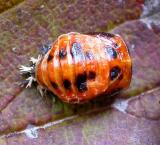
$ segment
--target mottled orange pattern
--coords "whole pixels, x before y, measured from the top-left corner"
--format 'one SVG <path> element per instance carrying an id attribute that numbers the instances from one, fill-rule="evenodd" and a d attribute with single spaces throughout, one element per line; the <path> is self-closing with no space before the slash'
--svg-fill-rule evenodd
<path id="1" fill-rule="evenodd" d="M 131 78 L 131 59 L 129 55 L 128 50 L 124 42 L 120 36 L 107 33 L 97 33 L 83 34 L 72 32 L 73 33 L 64 34 L 58 37 L 58 38 L 52 45 L 52 47 L 42 59 L 38 64 L 36 68 L 36 76 L 38 83 L 52 92 L 59 97 L 64 101 L 70 103 L 82 103 L 94 98 L 100 94 L 109 93 L 113 92 L 117 90 L 126 88 L 129 86 Z"/>

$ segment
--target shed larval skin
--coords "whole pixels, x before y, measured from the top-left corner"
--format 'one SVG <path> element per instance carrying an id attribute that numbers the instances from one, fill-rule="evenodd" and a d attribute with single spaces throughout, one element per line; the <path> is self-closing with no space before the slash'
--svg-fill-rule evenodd
<path id="1" fill-rule="evenodd" d="M 59 97 L 62 100 L 69 103 L 83 103 L 100 95 L 101 94 L 107 94 L 115 91 L 119 89 L 123 89 L 128 87 L 130 83 L 131 79 L 131 59 L 127 48 L 124 42 L 120 36 L 108 33 L 91 33 L 87 34 L 73 33 L 67 33 L 69 34 L 64 34 L 58 37 L 58 39 L 53 43 L 51 48 L 37 64 L 36 67 L 35 74 L 38 84 L 49 90 Z"/>

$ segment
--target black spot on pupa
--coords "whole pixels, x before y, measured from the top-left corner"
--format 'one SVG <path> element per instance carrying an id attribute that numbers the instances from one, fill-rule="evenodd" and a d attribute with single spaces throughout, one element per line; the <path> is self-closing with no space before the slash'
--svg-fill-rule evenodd
<path id="1" fill-rule="evenodd" d="M 87 75 L 85 71 L 83 74 L 78 74 L 77 78 L 76 79 L 76 86 L 79 92 L 83 92 L 87 91 L 87 81 L 86 83 L 87 79 Z"/>
<path id="2" fill-rule="evenodd" d="M 68 90 L 69 89 L 71 89 L 71 82 L 69 80 L 65 79 L 63 82 L 63 84 L 64 88 Z"/>
<path id="3" fill-rule="evenodd" d="M 91 80 L 95 79 L 96 75 L 97 74 L 93 71 L 89 71 L 87 79 L 88 78 L 90 80 Z"/>
<path id="4" fill-rule="evenodd" d="M 72 57 L 76 60 L 74 61 L 79 61 L 77 62 L 81 61 L 85 61 L 85 57 L 80 43 L 76 42 L 75 41 L 72 45 L 71 52 Z"/>
<path id="5" fill-rule="evenodd" d="M 51 49 L 51 43 L 49 42 L 45 44 L 40 48 L 41 53 L 44 55 Z"/>
<path id="6" fill-rule="evenodd" d="M 121 69 L 117 66 L 116 66 L 112 68 L 110 72 L 110 79 L 113 80 L 118 76 L 121 71 Z"/>
<path id="7" fill-rule="evenodd" d="M 62 59 L 66 57 L 67 53 L 65 49 L 60 49 L 59 52 L 59 58 Z"/>
<path id="8" fill-rule="evenodd" d="M 85 53 L 85 58 L 88 60 L 93 60 L 94 58 L 92 53 L 88 51 L 86 52 Z"/>
<path id="9" fill-rule="evenodd" d="M 54 82 L 51 82 L 52 86 L 54 89 L 58 89 L 58 85 Z"/>
<path id="10" fill-rule="evenodd" d="M 115 49 L 119 48 L 119 45 L 116 43 L 113 44 Z"/>
<path id="11" fill-rule="evenodd" d="M 114 34 L 103 32 L 90 32 L 86 34 L 93 35 L 104 37 L 110 38 L 114 37 Z"/>
<path id="12" fill-rule="evenodd" d="M 47 59 L 48 62 L 52 60 L 53 58 L 53 56 L 49 54 L 48 58 Z"/>
<path id="13" fill-rule="evenodd" d="M 109 54 L 110 59 L 116 59 L 117 58 L 117 54 L 116 50 L 111 47 L 112 46 L 109 46 L 105 47 L 105 53 L 107 56 L 107 58 Z"/>
<path id="14" fill-rule="evenodd" d="M 98 35 L 105 37 L 111 38 L 114 37 L 114 34 L 102 32 Z"/>

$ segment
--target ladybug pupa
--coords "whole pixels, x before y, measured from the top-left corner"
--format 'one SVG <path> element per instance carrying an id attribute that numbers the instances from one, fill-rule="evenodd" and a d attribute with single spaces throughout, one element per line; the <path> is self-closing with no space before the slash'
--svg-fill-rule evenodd
<path id="1" fill-rule="evenodd" d="M 119 89 L 123 89 L 128 88 L 130 83 L 132 74 L 131 69 L 132 65 L 130 56 L 127 47 L 125 43 L 119 35 L 100 32 L 102 33 L 94 32 L 95 33 L 82 34 L 75 32 L 71 32 L 66 34 L 60 35 L 57 40 L 52 43 L 50 47 L 47 47 L 47 51 L 43 55 L 39 55 L 38 59 L 31 58 L 32 65 L 29 67 L 21 66 L 20 70 L 22 74 L 28 73 L 29 77 L 26 79 L 27 85 L 26 87 L 31 87 L 32 82 L 37 82 L 41 95 L 43 95 L 43 90 L 48 90 L 58 97 L 62 100 L 69 103 L 83 103 L 88 101 L 102 94 L 108 94 L 115 91 Z"/>

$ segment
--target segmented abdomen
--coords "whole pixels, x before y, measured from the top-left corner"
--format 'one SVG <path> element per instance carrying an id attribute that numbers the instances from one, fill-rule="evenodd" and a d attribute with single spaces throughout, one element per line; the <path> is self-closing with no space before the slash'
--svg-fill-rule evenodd
<path id="1" fill-rule="evenodd" d="M 123 41 L 120 37 L 116 35 L 102 34 L 87 34 L 89 35 L 74 33 L 68 33 L 60 36 L 54 43 L 52 47 L 36 67 L 36 76 L 38 83 L 50 90 L 64 101 L 71 103 L 81 103 L 89 100 L 103 93 L 107 93 L 117 89 L 120 89 L 128 87 L 131 77 L 131 61 L 126 46 Z"/>

